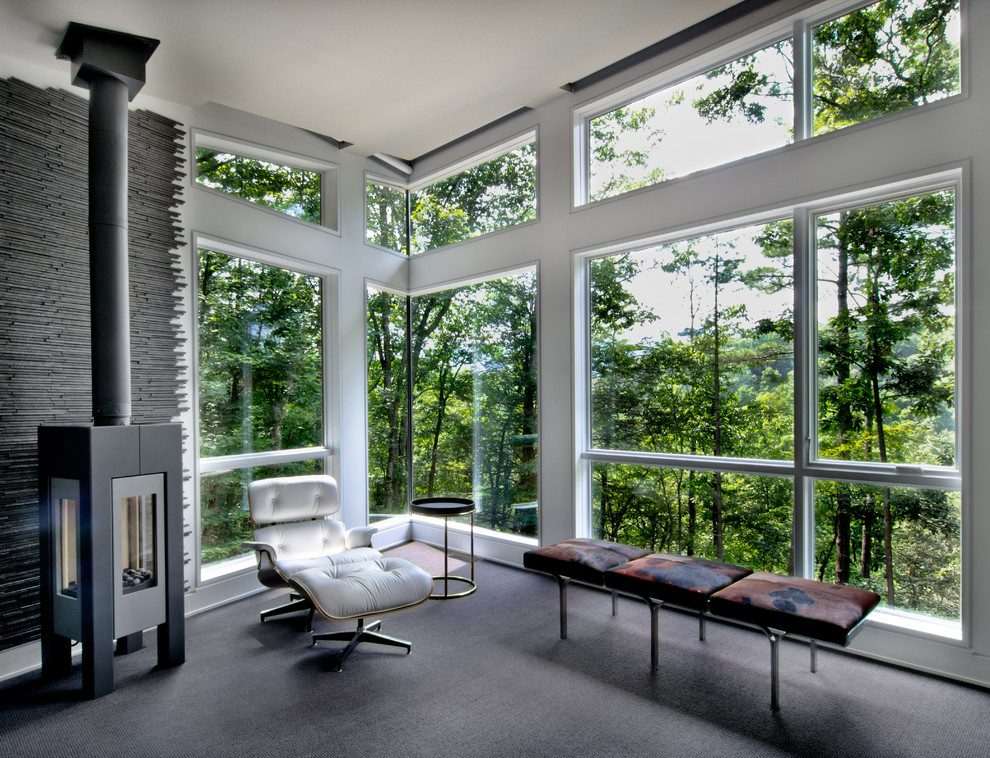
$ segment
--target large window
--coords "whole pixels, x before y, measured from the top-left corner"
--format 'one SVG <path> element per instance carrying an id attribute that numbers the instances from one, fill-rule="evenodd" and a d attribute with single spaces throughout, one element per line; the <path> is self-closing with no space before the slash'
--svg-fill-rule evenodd
<path id="1" fill-rule="evenodd" d="M 537 517 L 537 419 L 535 274 L 529 272 L 407 299 L 381 290 L 368 290 L 369 401 L 369 468 L 372 518 L 407 512 L 407 498 L 442 496 L 474 497 L 479 506 L 476 524 L 501 532 L 535 536 Z M 412 375 L 411 395 L 406 391 Z"/>
<path id="2" fill-rule="evenodd" d="M 584 182 L 578 182 L 577 204 L 604 199 L 778 147 L 958 94 L 961 90 L 960 61 L 960 17 L 958 0 L 884 0 L 808 26 L 800 46 L 810 50 L 808 70 L 802 57 L 793 55 L 796 46 L 790 37 L 735 58 L 693 77 L 643 90 L 638 86 L 624 102 L 621 93 L 579 109 L 576 116 L 582 133 Z M 797 89 L 794 83 L 805 81 L 808 85 Z"/>
<path id="3" fill-rule="evenodd" d="M 246 483 L 269 476 L 324 472 L 323 299 L 322 278 L 208 249 L 198 250 L 198 308 L 197 312 L 201 543 L 201 558 L 204 565 L 240 554 L 240 542 L 251 537 L 251 526 L 246 500 Z"/>
<path id="4" fill-rule="evenodd" d="M 594 533 L 602 537 L 779 572 L 813 573 L 816 578 L 868 587 L 882 594 L 889 609 L 960 621 L 961 484 L 958 462 L 956 366 L 958 360 L 956 218 L 958 186 L 933 183 L 859 202 L 840 202 L 795 210 L 792 216 L 588 259 L 587 275 L 590 427 L 588 451 Z"/>

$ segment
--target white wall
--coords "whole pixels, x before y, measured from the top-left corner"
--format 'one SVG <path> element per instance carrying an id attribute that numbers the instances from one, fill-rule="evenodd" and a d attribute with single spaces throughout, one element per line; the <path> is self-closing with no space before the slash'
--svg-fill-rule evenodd
<path id="1" fill-rule="evenodd" d="M 576 512 L 580 485 L 575 416 L 574 320 L 576 291 L 575 252 L 753 212 L 951 166 L 965 166 L 971 177 L 962 232 L 970 267 L 965 285 L 977 296 L 964 320 L 970 326 L 964 347 L 970 354 L 969 370 L 963 378 L 964 406 L 970 413 L 964 428 L 964 643 L 949 643 L 873 625 L 857 638 L 854 648 L 866 654 L 990 686 L 990 561 L 990 552 L 980 549 L 990 538 L 990 517 L 984 493 L 990 492 L 990 467 L 983 467 L 979 452 L 990 448 L 990 405 L 981 402 L 980 386 L 990 380 L 990 331 L 979 329 L 990 317 L 990 274 L 986 239 L 990 239 L 990 215 L 981 211 L 990 205 L 990 145 L 985 138 L 990 106 L 990 51 L 982 42 L 990 38 L 990 3 L 978 0 L 968 3 L 968 93 L 950 103 L 829 136 L 593 206 L 573 209 L 571 199 L 571 110 L 622 82 L 603 82 L 593 90 L 567 95 L 457 146 L 416 169 L 419 176 L 526 129 L 539 129 L 539 222 L 415 257 L 411 262 L 364 244 L 363 172 L 384 173 L 382 168 L 350 150 L 339 151 L 301 130 L 213 105 L 189 111 L 169 104 L 136 102 L 201 129 L 340 165 L 340 232 L 334 233 L 253 209 L 194 186 L 187 187 L 183 216 L 190 244 L 185 253 L 191 271 L 194 235 L 203 235 L 294 258 L 332 273 L 337 280 L 336 322 L 331 335 L 337 390 L 332 406 L 335 471 L 340 479 L 346 520 L 357 524 L 367 515 L 364 294 L 367 280 L 417 291 L 535 263 L 539 273 L 540 343 L 540 534 L 544 544 L 587 533 L 587 516 Z M 0 75 L 16 75 L 38 84 L 51 84 L 46 75 L 0 59 Z M 190 607 L 202 607 L 242 592 L 244 588 L 200 588 L 203 602 L 191 601 Z M 667 62 L 703 49 L 711 37 L 667 56 Z M 624 77 L 629 81 L 663 65 L 663 60 L 642 65 Z M 517 561 L 523 549 L 517 546 L 497 554 L 500 560 Z"/>

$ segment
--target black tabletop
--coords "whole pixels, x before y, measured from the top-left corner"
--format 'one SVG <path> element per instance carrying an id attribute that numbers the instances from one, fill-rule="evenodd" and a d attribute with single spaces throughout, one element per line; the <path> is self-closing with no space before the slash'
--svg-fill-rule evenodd
<path id="1" fill-rule="evenodd" d="M 471 499 L 451 497 L 437 497 L 433 498 L 423 498 L 412 500 L 410 508 L 412 514 L 440 517 L 448 517 L 466 515 L 472 513 L 475 509 L 475 503 Z"/>

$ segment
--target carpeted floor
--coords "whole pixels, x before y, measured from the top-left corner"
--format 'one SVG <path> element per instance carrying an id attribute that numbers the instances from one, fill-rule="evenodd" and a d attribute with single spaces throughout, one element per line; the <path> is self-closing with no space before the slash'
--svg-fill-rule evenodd
<path id="1" fill-rule="evenodd" d="M 421 566 L 429 573 L 434 576 L 443 575 L 445 563 L 443 550 L 420 542 L 410 542 L 386 551 L 386 555 L 403 557 Z M 469 557 L 450 551 L 446 563 L 447 570 L 452 574 L 462 574 L 466 576 L 469 571 Z"/>
<path id="2" fill-rule="evenodd" d="M 312 647 L 301 616 L 259 623 L 257 612 L 279 602 L 281 593 L 269 592 L 187 619 L 187 663 L 167 671 L 156 671 L 153 634 L 145 649 L 115 660 L 115 692 L 94 702 L 78 701 L 79 673 L 52 685 L 33 674 L 0 685 L 0 756 L 156 757 L 161 756 L 421 756 L 431 758 L 561 756 L 942 756 L 956 758 L 989 755 L 990 693 L 822 649 L 817 674 L 809 673 L 807 644 L 784 642 L 781 651 L 781 713 L 769 712 L 769 646 L 761 633 L 711 622 L 706 643 L 697 641 L 697 617 L 662 611 L 661 671 L 649 672 L 649 614 L 642 602 L 622 598 L 618 617 L 611 617 L 608 594 L 573 584 L 570 593 L 569 640 L 558 639 L 557 585 L 551 578 L 485 561 L 477 564 L 478 592 L 460 600 L 434 601 L 384 619 L 386 632 L 414 641 L 412 653 L 370 645 L 358 647 L 339 674 L 329 671 L 338 645 Z"/>

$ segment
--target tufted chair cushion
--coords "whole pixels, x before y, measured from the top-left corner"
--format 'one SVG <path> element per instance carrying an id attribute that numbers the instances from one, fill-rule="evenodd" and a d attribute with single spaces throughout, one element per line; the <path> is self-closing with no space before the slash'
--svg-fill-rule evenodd
<path id="1" fill-rule="evenodd" d="M 340 511 L 338 486 L 334 478 L 327 475 L 309 475 L 258 480 L 249 484 L 248 493 L 252 519 L 259 524 L 266 524 L 319 518 L 333 515 Z"/>
<path id="2" fill-rule="evenodd" d="M 291 584 L 310 599 L 321 615 L 330 620 L 345 620 L 391 612 L 416 605 L 428 599 L 433 590 L 433 579 L 425 570 L 403 558 L 395 557 L 379 557 L 378 559 L 347 564 L 336 564 L 300 572 L 293 577 Z"/>

